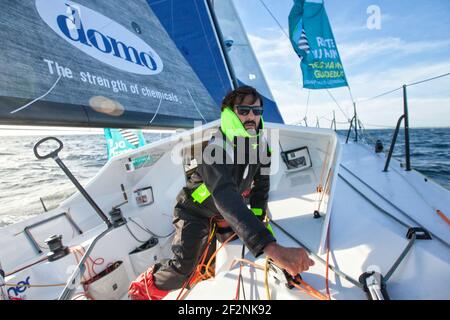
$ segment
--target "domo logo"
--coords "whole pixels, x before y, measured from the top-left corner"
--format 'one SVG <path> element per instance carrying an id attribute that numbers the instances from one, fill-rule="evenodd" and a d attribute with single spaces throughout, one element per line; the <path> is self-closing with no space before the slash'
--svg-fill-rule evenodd
<path id="1" fill-rule="evenodd" d="M 160 73 L 163 69 L 163 64 L 161 59 L 158 55 L 151 47 L 135 34 L 116 22 L 97 12 L 74 2 L 70 1 L 48 0 L 36 0 L 36 7 L 41 17 L 50 27 L 54 31 L 73 46 L 94 58 L 100 61 L 124 71 L 145 75 L 152 75 Z"/>

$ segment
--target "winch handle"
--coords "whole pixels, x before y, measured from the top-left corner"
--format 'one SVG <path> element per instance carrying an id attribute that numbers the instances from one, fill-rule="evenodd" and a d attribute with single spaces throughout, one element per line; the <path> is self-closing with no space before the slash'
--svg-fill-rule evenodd
<path id="1" fill-rule="evenodd" d="M 33 151 L 36 157 L 36 158 L 41 160 L 44 159 L 53 158 L 57 158 L 59 153 L 63 148 L 63 143 L 58 139 L 54 137 L 47 137 L 42 139 L 35 144 L 33 148 Z M 43 143 L 50 140 L 52 140 L 56 141 L 59 145 L 57 149 L 45 155 L 40 155 L 38 152 L 38 147 Z"/>

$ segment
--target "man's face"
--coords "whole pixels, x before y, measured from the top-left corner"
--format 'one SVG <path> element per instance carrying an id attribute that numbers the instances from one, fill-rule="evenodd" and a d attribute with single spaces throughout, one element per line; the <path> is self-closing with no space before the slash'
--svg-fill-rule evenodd
<path id="1" fill-rule="evenodd" d="M 255 134 L 260 122 L 261 116 L 262 115 L 254 115 L 253 110 L 250 111 L 247 115 L 243 115 L 239 114 L 235 104 L 233 109 L 236 114 L 239 118 L 245 129 L 251 134 Z M 240 105 L 245 106 L 261 106 L 261 103 L 259 99 L 257 100 L 253 103 L 251 103 L 252 99 L 252 97 L 250 96 L 246 96 L 243 100 Z"/>

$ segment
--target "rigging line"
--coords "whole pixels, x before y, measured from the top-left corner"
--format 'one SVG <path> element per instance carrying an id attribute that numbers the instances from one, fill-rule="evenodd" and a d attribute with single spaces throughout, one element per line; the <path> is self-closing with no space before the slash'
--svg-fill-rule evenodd
<path id="1" fill-rule="evenodd" d="M 159 235 L 156 234 L 147 228 L 143 227 L 137 223 L 134 219 L 130 218 L 127 219 L 133 222 L 133 223 L 144 231 L 157 238 L 166 238 L 172 235 L 175 231 L 176 230 L 171 231 L 169 234 L 163 236 Z"/>
<path id="2" fill-rule="evenodd" d="M 358 101 L 358 103 L 367 102 L 373 100 L 374 100 L 381 97 L 389 94 L 402 89 L 404 87 L 398 87 L 398 88 L 385 92 L 373 97 L 366 99 L 365 99 Z"/>
<path id="3" fill-rule="evenodd" d="M 274 20 L 278 25 L 281 30 L 289 41 L 290 41 L 290 37 L 289 36 L 284 29 L 281 24 L 276 18 L 271 11 L 264 2 L 263 0 L 260 0 L 260 2 L 265 8 Z"/>
<path id="4" fill-rule="evenodd" d="M 139 240 L 132 232 L 127 223 L 125 223 L 125 225 L 129 233 L 137 242 L 142 243 L 142 244 L 147 242 L 147 240 Z"/>
<path id="5" fill-rule="evenodd" d="M 341 173 L 338 173 L 338 176 L 353 189 L 364 198 L 372 205 L 383 213 L 390 217 L 405 228 L 410 229 L 412 225 L 409 225 L 382 208 L 373 201 L 371 200 L 360 190 L 343 177 Z M 353 176 L 362 182 L 362 183 L 368 187 L 376 194 L 387 202 L 393 206 L 396 206 L 393 204 L 376 191 L 374 190 L 368 185 L 344 166 L 341 164 L 340 166 L 345 169 Z M 421 226 L 418 223 L 407 216 L 409 219 L 413 221 L 416 225 Z"/>
<path id="6" fill-rule="evenodd" d="M 384 277 L 384 280 L 386 283 L 397 269 L 402 261 L 406 258 L 407 255 L 410 251 L 416 239 L 416 235 L 414 232 L 410 240 L 405 248 L 401 254 L 398 258 L 394 263 L 391 268 L 386 274 Z"/>
<path id="7" fill-rule="evenodd" d="M 151 125 L 154 120 L 156 117 L 158 113 L 162 102 L 162 96 L 163 98 L 162 94 L 156 111 L 154 115 L 153 116 L 153 117 L 148 124 L 149 125 Z"/>
<path id="8" fill-rule="evenodd" d="M 308 89 L 308 93 L 306 107 L 304 118 L 301 120 L 305 120 L 306 121 L 309 108 L 310 95 L 311 91 L 312 90 Z"/>
<path id="9" fill-rule="evenodd" d="M 44 98 L 49 94 L 51 93 L 51 92 L 59 82 L 62 77 L 63 74 L 61 73 L 49 90 L 41 96 L 14 110 L 9 113 L 13 114 L 22 110 L 28 107 L 34 103 Z M 67 64 L 69 66 L 72 62 L 77 53 L 78 52 L 74 51 Z M 111 24 L 113 21 L 107 23 L 103 26 L 98 29 L 102 30 Z M 94 38 L 95 38 L 95 34 L 91 35 L 93 36 L 88 37 L 89 42 L 90 41 Z M 77 24 L 78 20 L 74 23 Z"/>
<path id="10" fill-rule="evenodd" d="M 26 108 L 36 102 L 46 97 L 55 87 L 59 82 L 62 77 L 62 72 L 57 79 L 48 91 L 39 97 L 24 105 L 10 112 L 10 114 L 13 114 L 22 110 Z"/>
<path id="11" fill-rule="evenodd" d="M 352 99 L 352 103 L 355 103 L 354 96 L 353 98 L 352 92 L 350 86 L 351 85 L 347 85 L 348 90 L 350 95 L 351 101 Z"/>
<path id="12" fill-rule="evenodd" d="M 412 86 L 426 82 L 434 80 L 440 78 L 445 77 L 450 75 L 450 73 L 445 73 L 447 74 L 444 74 L 434 77 L 419 81 L 414 83 L 408 84 L 405 86 Z"/>
<path id="13" fill-rule="evenodd" d="M 450 246 L 446 241 L 437 236 L 426 228 L 421 225 L 418 221 L 411 217 L 404 211 L 393 203 L 387 199 L 372 187 L 355 174 L 342 164 L 339 166 L 343 168 L 348 172 L 355 178 L 368 188 L 378 196 L 381 198 L 416 225 L 426 230 L 433 237 L 441 242 L 448 247 Z M 398 222 L 409 229 L 411 227 L 405 223 L 377 205 L 367 197 L 358 189 L 351 184 L 345 179 L 344 179 L 340 173 L 338 175 L 348 184 L 361 195 L 372 204 L 379 209 L 384 213 L 391 217 Z"/>
<path id="14" fill-rule="evenodd" d="M 194 106 L 195 107 L 197 111 L 205 122 L 206 124 L 207 122 L 206 120 L 198 108 L 189 90 L 189 89 L 186 88 L 187 91 L 190 97 L 192 102 L 193 102 Z"/>
<path id="15" fill-rule="evenodd" d="M 366 125 L 369 125 L 375 127 L 390 129 L 395 129 L 395 127 L 391 126 L 386 126 L 375 124 L 364 122 L 364 123 L 359 119 L 357 120 Z"/>
<path id="16" fill-rule="evenodd" d="M 344 112 L 342 108 L 337 101 L 328 88 L 327 91 L 330 96 L 333 100 L 340 110 L 348 120 L 348 122 L 350 122 L 350 118 L 348 117 L 347 113 Z"/>
<path id="17" fill-rule="evenodd" d="M 370 101 L 394 92 L 400 90 L 404 88 L 402 87 L 398 87 L 398 88 L 385 92 L 370 98 L 358 101 L 358 103 Z M 423 80 L 409 84 L 405 85 L 408 86 L 412 86 L 426 82 L 434 80 L 440 78 L 445 77 L 450 75 L 450 73 L 445 73 L 447 74 L 444 74 L 434 77 Z"/>
<path id="18" fill-rule="evenodd" d="M 197 15 L 199 19 L 202 29 L 203 34 L 205 38 L 205 40 L 208 46 L 208 50 L 214 62 L 215 69 L 217 75 L 220 80 L 223 89 L 227 88 L 221 75 L 219 71 L 219 68 L 211 47 L 211 45 L 207 36 L 205 27 L 202 20 L 200 13 L 198 8 L 197 1 L 193 0 L 195 6 Z M 220 32 L 216 29 L 216 33 Z M 224 56 L 227 53 L 223 52 Z"/>
<path id="19" fill-rule="evenodd" d="M 408 180 L 407 180 L 405 176 L 396 169 L 398 168 L 393 167 L 392 169 L 410 186 L 423 201 L 426 205 L 428 205 L 433 212 L 437 212 L 435 211 L 438 210 L 435 206 L 430 203 L 429 202 L 417 188 Z M 432 233 L 430 232 L 429 232 L 430 234 Z"/>
<path id="20" fill-rule="evenodd" d="M 271 220 L 271 224 L 275 226 L 285 234 L 291 239 L 306 250 L 308 254 L 309 254 L 315 257 L 318 261 L 324 265 L 326 265 L 326 261 L 324 260 L 309 248 L 306 246 L 299 240 L 292 235 L 273 220 Z M 334 272 L 337 275 L 343 278 L 351 283 L 357 287 L 363 289 L 363 285 L 356 280 L 337 269 L 333 266 L 328 264 L 328 268 Z"/>

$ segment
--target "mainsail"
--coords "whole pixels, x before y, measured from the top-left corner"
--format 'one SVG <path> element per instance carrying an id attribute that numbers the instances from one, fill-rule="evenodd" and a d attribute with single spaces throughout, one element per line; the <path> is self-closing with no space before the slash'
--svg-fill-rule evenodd
<path id="1" fill-rule="evenodd" d="M 108 127 L 192 127 L 194 121 L 207 122 L 218 118 L 220 110 L 196 74 L 172 41 L 146 1 L 119 2 L 111 1 L 94 2 L 90 1 L 27 0 L 23 1 L 4 1 L 0 4 L 1 16 L 0 38 L 4 48 L 0 61 L 2 68 L 0 75 L 0 124 L 64 125 Z"/>
<path id="2" fill-rule="evenodd" d="M 289 16 L 289 34 L 292 46 L 302 62 L 300 63 L 303 76 L 303 87 L 311 89 L 321 89 L 348 86 L 344 71 L 330 24 L 322 0 L 295 0 Z"/>
<path id="3" fill-rule="evenodd" d="M 18 2 L 4 0 L 0 5 L 0 38 L 5 52 L 0 57 L 0 124 L 17 125 L 44 125 L 131 128 L 159 127 L 182 128 L 192 127 L 196 120 L 205 123 L 219 118 L 221 100 L 232 87 L 232 83 L 208 8 L 208 2 L 195 0 L 179 1 L 140 0 L 129 2 L 118 1 L 94 2 L 86 0 L 67 1 L 55 0 L 27 0 Z M 265 100 L 267 107 L 266 121 L 283 122 L 276 105 Z M 272 96 L 264 94 L 269 101 Z"/>

